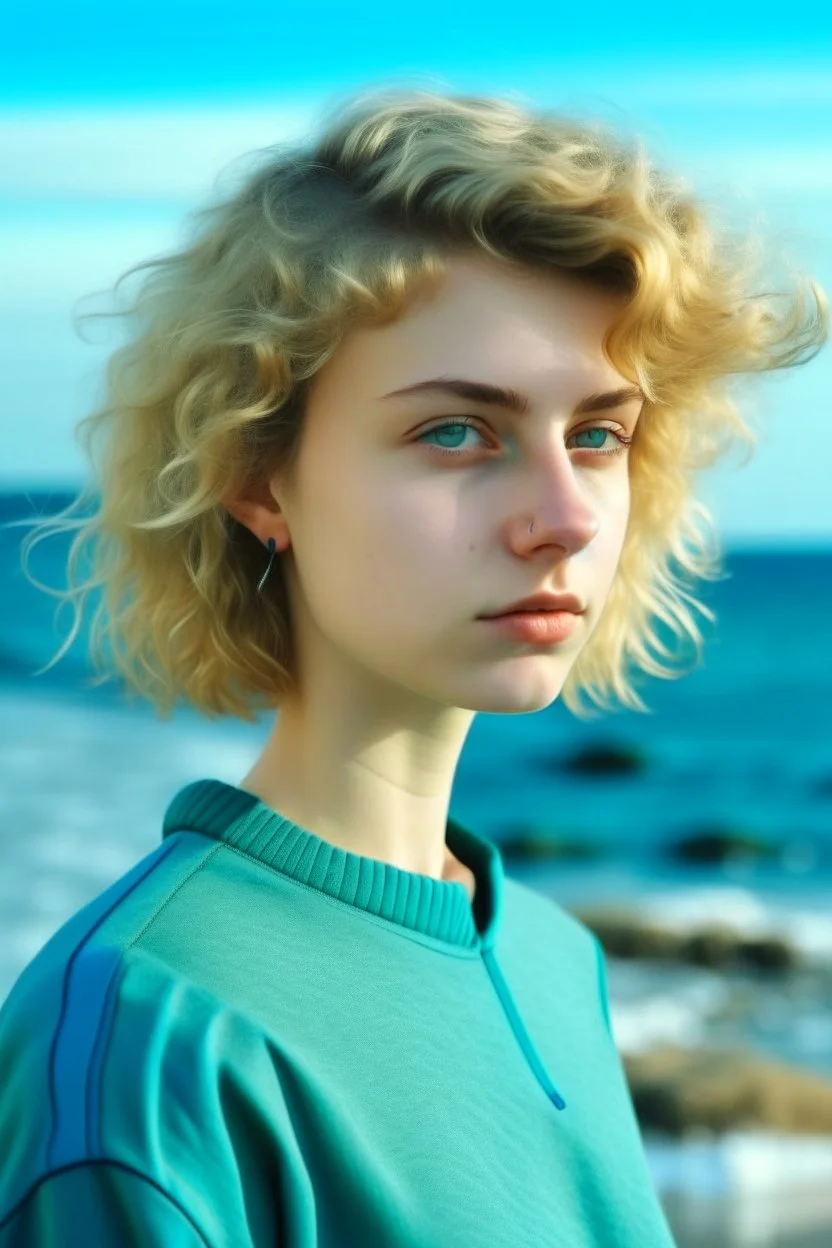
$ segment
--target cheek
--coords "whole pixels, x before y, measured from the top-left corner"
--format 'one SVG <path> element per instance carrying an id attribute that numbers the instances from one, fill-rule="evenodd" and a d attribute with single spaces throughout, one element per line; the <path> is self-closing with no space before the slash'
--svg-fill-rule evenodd
<path id="1" fill-rule="evenodd" d="M 613 543 L 622 541 L 627 529 L 631 508 L 631 490 L 629 477 L 623 472 L 619 479 L 611 483 L 602 505 L 603 525 L 609 533 Z"/>
<path id="2" fill-rule="evenodd" d="M 608 505 L 600 512 L 600 525 L 595 544 L 595 564 L 597 571 L 597 590 L 602 598 L 606 595 L 615 578 L 626 542 L 630 515 L 629 492 L 625 487 L 619 494 L 607 500 Z"/>

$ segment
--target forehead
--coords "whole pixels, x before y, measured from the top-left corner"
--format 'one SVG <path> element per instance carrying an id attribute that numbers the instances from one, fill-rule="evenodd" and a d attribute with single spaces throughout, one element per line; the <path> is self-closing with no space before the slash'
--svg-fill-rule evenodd
<path id="1" fill-rule="evenodd" d="M 405 313 L 389 327 L 391 338 L 436 337 L 449 331 L 463 337 L 469 325 L 479 333 L 508 332 L 520 339 L 527 337 L 545 338 L 553 342 L 583 343 L 585 347 L 600 342 L 609 323 L 622 305 L 622 295 L 593 288 L 569 273 L 537 269 L 483 255 L 450 257 L 444 276 L 436 283 L 416 289 Z"/>
<path id="2" fill-rule="evenodd" d="M 442 280 L 416 290 L 403 315 L 382 327 L 360 326 L 350 330 L 316 379 L 319 395 L 327 398 L 340 391 L 366 400 L 435 375 L 463 376 L 498 381 L 544 397 L 554 384 L 575 392 L 576 400 L 588 389 L 621 385 L 626 381 L 603 355 L 602 338 L 622 306 L 622 296 L 589 288 L 567 273 L 540 271 L 487 256 L 452 256 Z"/>

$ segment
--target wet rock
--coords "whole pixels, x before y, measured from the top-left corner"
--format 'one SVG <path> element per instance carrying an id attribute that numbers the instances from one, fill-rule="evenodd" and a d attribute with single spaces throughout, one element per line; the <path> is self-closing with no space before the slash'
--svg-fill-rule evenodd
<path id="1" fill-rule="evenodd" d="M 727 925 L 711 923 L 680 938 L 676 956 L 681 961 L 689 962 L 700 967 L 713 968 L 724 968 L 729 966 L 736 960 L 737 948 L 737 933 Z"/>
<path id="2" fill-rule="evenodd" d="M 772 973 L 783 973 L 802 968 L 805 962 L 802 952 L 786 938 L 776 934 L 751 936 L 737 931 L 728 924 L 710 921 L 690 930 L 677 930 L 619 907 L 571 907 L 571 912 L 595 933 L 607 954 L 628 959 L 655 959 L 716 969 L 749 969 Z"/>
<path id="3" fill-rule="evenodd" d="M 756 1056 L 751 1051 L 706 1049 L 689 1050 L 665 1046 L 645 1053 L 623 1055 L 623 1062 L 640 1126 L 678 1136 L 702 1127 L 718 1133 L 743 1129 L 763 1129 L 807 1135 L 832 1134 L 832 1082 L 820 1075 Z"/>
<path id="4" fill-rule="evenodd" d="M 566 756 L 562 765 L 564 771 L 577 775 L 589 775 L 593 776 L 606 775 L 639 774 L 647 770 L 649 760 L 644 751 L 637 747 L 611 743 L 598 743 L 582 747 Z"/>
<path id="5" fill-rule="evenodd" d="M 563 860 L 583 860 L 596 859 L 604 854 L 604 847 L 582 840 L 562 838 L 529 832 L 521 832 L 501 838 L 499 843 L 501 855 L 505 861 L 528 862 L 543 862 Z"/>
<path id="6" fill-rule="evenodd" d="M 654 958 L 678 961 L 683 938 L 677 932 L 667 927 L 640 919 L 628 910 L 610 906 L 596 909 L 571 907 L 571 912 L 596 934 L 606 953 L 613 956 L 630 959 L 641 958 Z"/>
<path id="7" fill-rule="evenodd" d="M 742 944 L 742 957 L 747 964 L 764 971 L 784 971 L 796 969 L 803 961 L 800 954 L 787 939 L 774 935 L 769 936 L 746 937 Z"/>
<path id="8" fill-rule="evenodd" d="M 783 851 L 783 847 L 729 825 L 717 824 L 708 824 L 694 830 L 668 845 L 666 849 L 667 855 L 675 861 L 692 864 L 714 865 L 737 860 L 765 860 L 779 857 Z"/>

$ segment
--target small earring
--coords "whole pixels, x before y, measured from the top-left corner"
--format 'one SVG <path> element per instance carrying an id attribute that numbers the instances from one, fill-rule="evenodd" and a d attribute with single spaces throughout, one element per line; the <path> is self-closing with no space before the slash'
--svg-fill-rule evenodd
<path id="1" fill-rule="evenodd" d="M 265 582 L 268 577 L 274 558 L 276 547 L 276 543 L 274 538 L 269 538 L 267 544 L 270 554 L 269 562 L 257 588 L 257 593 L 260 593 Z"/>

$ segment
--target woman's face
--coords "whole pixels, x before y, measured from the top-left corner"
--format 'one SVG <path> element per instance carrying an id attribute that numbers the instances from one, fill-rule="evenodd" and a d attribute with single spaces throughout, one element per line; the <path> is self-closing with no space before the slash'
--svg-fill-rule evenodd
<path id="1" fill-rule="evenodd" d="M 629 384 L 602 355 L 601 342 L 621 303 L 560 274 L 548 274 L 472 254 L 454 257 L 439 291 L 414 300 L 405 316 L 383 328 L 357 328 L 346 336 L 311 388 L 296 479 L 290 493 L 274 478 L 269 489 L 281 508 L 277 529 L 273 512 L 262 539 L 276 534 L 289 589 L 300 670 L 307 678 L 323 664 L 332 678 L 369 680 L 384 694 L 403 691 L 430 703 L 500 713 L 540 710 L 556 699 L 571 667 L 597 624 L 614 579 L 626 533 L 630 504 L 629 453 L 616 437 L 632 438 L 642 405 L 638 395 L 621 405 L 579 415 L 575 408 L 591 393 L 617 390 Z M 543 589 L 574 592 L 587 607 L 572 635 L 556 645 L 534 645 L 506 637 L 479 617 Z M 524 415 L 436 391 L 391 396 L 392 392 L 435 378 L 462 378 L 509 388 L 529 397 Z M 439 430 L 439 424 L 468 418 L 472 424 Z"/>

